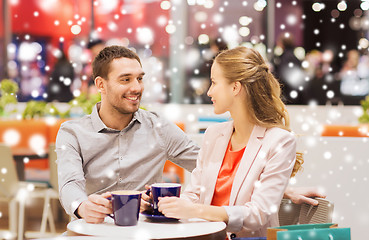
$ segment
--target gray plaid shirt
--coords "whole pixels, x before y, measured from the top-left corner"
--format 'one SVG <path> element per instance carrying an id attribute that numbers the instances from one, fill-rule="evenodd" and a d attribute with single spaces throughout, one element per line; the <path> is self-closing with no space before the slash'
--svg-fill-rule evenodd
<path id="1" fill-rule="evenodd" d="M 68 214 L 74 216 L 74 212 L 81 203 L 88 198 L 88 195 L 95 193 L 100 194 L 107 191 L 122 190 L 144 190 L 144 185 L 162 181 L 163 164 L 168 159 L 190 171 L 195 167 L 197 155 L 199 149 L 195 143 L 188 139 L 185 133 L 172 123 L 151 112 L 139 109 L 134 115 L 132 120 L 125 129 L 120 131 L 109 128 L 103 123 L 98 114 L 99 102 L 94 108 L 91 114 L 77 120 L 73 120 L 63 123 L 58 133 L 56 144 L 60 201 Z"/>

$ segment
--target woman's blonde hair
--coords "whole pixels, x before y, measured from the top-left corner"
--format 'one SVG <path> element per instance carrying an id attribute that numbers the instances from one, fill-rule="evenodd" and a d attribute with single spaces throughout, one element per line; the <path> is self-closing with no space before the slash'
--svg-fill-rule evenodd
<path id="1" fill-rule="evenodd" d="M 215 58 L 215 62 L 219 65 L 225 78 L 232 82 L 240 82 L 246 91 L 246 97 L 247 109 L 250 120 L 256 125 L 268 128 L 277 127 L 290 131 L 290 126 L 289 115 L 285 105 L 281 99 L 281 89 L 280 84 L 270 71 L 268 66 L 259 52 L 253 49 L 245 47 L 236 47 L 236 48 L 220 52 Z M 291 176 L 294 176 L 299 169 L 303 162 L 302 153 L 296 153 L 296 162 L 294 170 Z"/>

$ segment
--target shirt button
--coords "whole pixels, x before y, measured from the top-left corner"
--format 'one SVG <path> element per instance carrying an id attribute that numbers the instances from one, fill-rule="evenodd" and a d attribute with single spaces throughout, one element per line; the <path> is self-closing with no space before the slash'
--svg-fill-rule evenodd
<path id="1" fill-rule="evenodd" d="M 123 157 L 119 157 L 119 158 L 122 162 L 123 158 Z"/>
<path id="2" fill-rule="evenodd" d="M 122 178 L 119 178 L 119 182 L 122 183 Z"/>

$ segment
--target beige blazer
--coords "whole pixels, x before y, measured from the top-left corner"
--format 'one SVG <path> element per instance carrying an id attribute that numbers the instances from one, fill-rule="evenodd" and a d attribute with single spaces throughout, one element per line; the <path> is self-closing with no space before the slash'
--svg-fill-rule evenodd
<path id="1" fill-rule="evenodd" d="M 259 126 L 255 126 L 252 132 L 233 182 L 230 198 L 229 206 L 223 206 L 225 207 L 229 217 L 227 228 L 228 236 L 233 235 L 233 237 L 249 237 L 266 236 L 266 231 L 267 227 L 274 227 L 279 225 L 277 212 L 295 162 L 296 150 L 296 140 L 293 134 L 285 130 L 278 128 L 272 128 L 268 129 Z M 182 196 L 194 202 L 206 204 L 211 204 L 212 199 L 218 175 L 233 129 L 233 121 L 210 126 L 205 133 L 202 145 L 197 160 L 197 165 L 191 175 L 191 181 L 186 188 Z"/>

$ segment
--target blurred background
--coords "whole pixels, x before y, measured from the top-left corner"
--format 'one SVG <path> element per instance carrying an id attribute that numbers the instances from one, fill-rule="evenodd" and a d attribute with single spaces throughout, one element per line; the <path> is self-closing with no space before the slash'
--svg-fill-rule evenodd
<path id="1" fill-rule="evenodd" d="M 60 124 L 68 119 L 89 114 L 100 97 L 93 84 L 91 62 L 103 47 L 111 45 L 123 45 L 133 50 L 140 56 L 145 74 L 144 80 L 145 88 L 141 106 L 148 110 L 157 112 L 174 122 L 200 145 L 203 131 L 211 124 L 229 120 L 229 115 L 214 116 L 208 93 L 211 61 L 218 51 L 241 45 L 257 49 L 263 56 L 282 86 L 283 97 L 291 117 L 291 127 L 298 137 L 298 150 L 305 154 L 304 170 L 289 182 L 294 186 L 317 186 L 327 194 L 327 198 L 335 203 L 333 221 L 341 226 L 351 227 L 353 239 L 365 236 L 369 222 L 369 191 L 367 187 L 369 167 L 367 140 L 369 135 L 369 34 L 369 0 L 161 0 L 0 0 L 0 239 L 15 239 L 54 236 L 64 232 L 69 219 L 65 214 L 58 201 L 57 179 L 53 146 Z M 168 161 L 164 168 L 164 181 L 186 183 L 190 174 Z"/>
<path id="2" fill-rule="evenodd" d="M 0 79 L 12 79 L 19 85 L 18 101 L 23 102 L 31 100 L 65 101 L 91 90 L 91 71 L 90 64 L 97 52 L 104 46 L 118 44 L 134 49 L 142 59 L 146 74 L 144 102 L 174 103 L 210 103 L 206 93 L 209 83 L 209 65 L 215 53 L 220 49 L 243 45 L 256 48 L 262 53 L 283 85 L 283 91 L 287 104 L 314 104 L 323 105 L 327 103 L 351 105 L 358 104 L 369 92 L 369 67 L 367 34 L 369 27 L 368 13 L 369 2 L 365 0 L 340 1 L 332 0 L 315 1 L 311 0 L 252 0 L 244 1 L 208 0 L 143 0 L 139 1 L 127 0 L 113 0 L 109 1 L 95 0 L 2 0 L 0 26 Z M 51 75 L 62 74 L 54 71 L 59 65 L 63 65 L 68 77 L 54 84 L 50 80 Z M 70 92 L 69 96 L 59 99 L 59 92 Z"/>

